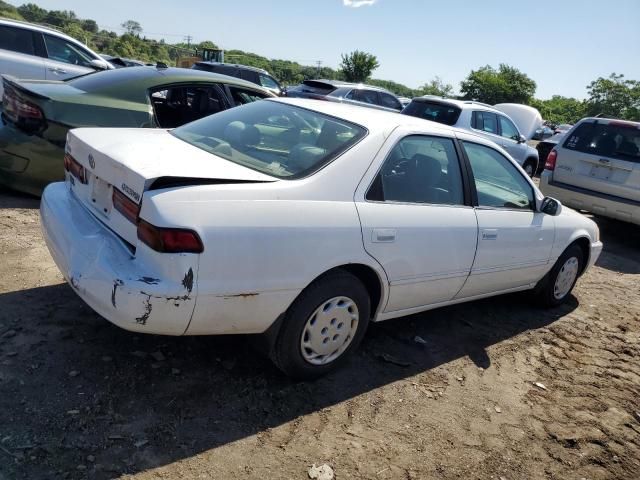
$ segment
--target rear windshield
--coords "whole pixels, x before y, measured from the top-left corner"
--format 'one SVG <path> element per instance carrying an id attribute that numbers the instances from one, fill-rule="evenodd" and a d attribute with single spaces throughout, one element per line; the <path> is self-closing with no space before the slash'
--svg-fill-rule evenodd
<path id="1" fill-rule="evenodd" d="M 634 162 L 640 162 L 640 126 L 634 124 L 621 122 L 599 123 L 588 122 L 580 125 L 566 137 L 564 148 L 597 155 L 616 158 Z"/>
<path id="2" fill-rule="evenodd" d="M 272 101 L 260 101 L 221 112 L 172 130 L 172 134 L 182 140 L 217 156 L 277 178 L 286 179 L 300 178 L 314 173 L 355 144 L 368 133 L 363 127 L 310 110 Z"/>
<path id="3" fill-rule="evenodd" d="M 456 124 L 461 112 L 461 109 L 455 106 L 435 102 L 413 101 L 401 112 L 404 114 L 424 119 L 433 121 L 451 126 Z"/>

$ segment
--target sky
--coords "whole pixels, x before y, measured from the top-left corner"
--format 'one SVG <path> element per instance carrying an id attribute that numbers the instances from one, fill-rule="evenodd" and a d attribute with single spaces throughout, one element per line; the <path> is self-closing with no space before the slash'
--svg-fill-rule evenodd
<path id="1" fill-rule="evenodd" d="M 586 98 L 586 86 L 598 77 L 607 77 L 613 72 L 624 74 L 626 78 L 640 80 L 640 0 L 557 0 L 553 1 L 489 0 L 272 0 L 268 2 L 261 0 L 116 0 L 96 1 L 76 0 L 27 0 L 47 9 L 72 10 L 80 17 L 95 19 L 101 28 L 121 32 L 120 24 L 130 19 L 140 22 L 145 36 L 175 43 L 190 35 L 194 41 L 211 40 L 222 48 L 249 51 L 268 57 L 292 60 L 311 66 L 322 60 L 324 66 L 338 68 L 341 54 L 359 49 L 376 55 L 381 66 L 372 74 L 376 78 L 396 81 L 415 88 L 438 76 L 458 91 L 462 80 L 473 70 L 485 65 L 498 66 L 501 62 L 514 66 L 537 82 L 536 97 L 544 99 L 557 95 Z M 15 5 L 28 2 L 10 0 Z"/>

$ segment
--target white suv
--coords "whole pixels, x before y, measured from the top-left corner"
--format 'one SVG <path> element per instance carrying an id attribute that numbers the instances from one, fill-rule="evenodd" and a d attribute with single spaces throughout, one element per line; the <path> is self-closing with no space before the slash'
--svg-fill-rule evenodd
<path id="1" fill-rule="evenodd" d="M 521 134 L 513 121 L 504 113 L 489 105 L 477 102 L 457 100 L 428 95 L 415 98 L 400 113 L 441 123 L 470 131 L 492 141 L 506 150 L 523 168 L 531 178 L 536 171 L 538 160 L 538 151 L 526 143 L 526 138 Z"/>
<path id="2" fill-rule="evenodd" d="M 611 119 L 595 118 L 585 118 L 575 125 L 552 150 L 547 157 L 544 171 L 541 175 L 540 188 L 545 194 L 559 199 L 562 203 L 577 209 L 582 209 L 600 215 L 640 225 L 640 122 L 634 122 Z"/>
<path id="3" fill-rule="evenodd" d="M 80 42 L 56 30 L 24 22 L 4 19 L 0 19 L 0 74 L 7 74 L 19 78 L 47 80 L 62 80 L 95 71 L 114 68 L 112 65 Z M 1 97 L 3 88 L 0 82 L 0 95 Z"/>

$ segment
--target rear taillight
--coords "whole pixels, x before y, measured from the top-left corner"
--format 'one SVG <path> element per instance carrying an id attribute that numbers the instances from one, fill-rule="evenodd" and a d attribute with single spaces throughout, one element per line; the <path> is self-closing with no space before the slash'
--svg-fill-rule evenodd
<path id="1" fill-rule="evenodd" d="M 557 157 L 557 152 L 554 148 L 548 155 L 545 162 L 545 169 L 548 170 L 552 171 L 555 169 Z"/>
<path id="2" fill-rule="evenodd" d="M 141 219 L 138 220 L 137 235 L 138 239 L 155 251 L 163 253 L 199 253 L 203 252 L 203 244 L 198 234 L 194 231 L 187 229 L 157 227 Z"/>
<path id="3" fill-rule="evenodd" d="M 25 100 L 17 94 L 14 88 L 6 87 L 3 98 L 3 111 L 5 116 L 23 130 L 30 132 L 34 131 L 42 130 L 46 125 L 44 114 L 42 110 L 37 105 Z"/>
<path id="4" fill-rule="evenodd" d="M 138 217 L 140 210 L 140 206 L 115 187 L 113 189 L 112 200 L 114 208 L 128 220 L 135 225 L 137 223 Z"/>
<path id="5" fill-rule="evenodd" d="M 64 166 L 65 170 L 69 172 L 79 181 L 83 184 L 87 184 L 86 172 L 83 166 L 79 163 L 69 154 L 65 152 L 64 161 Z"/>

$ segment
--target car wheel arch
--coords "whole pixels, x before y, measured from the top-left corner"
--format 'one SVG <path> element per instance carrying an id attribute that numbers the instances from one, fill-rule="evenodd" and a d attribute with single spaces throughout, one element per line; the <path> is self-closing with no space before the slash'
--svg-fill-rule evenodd
<path id="1" fill-rule="evenodd" d="M 575 239 L 567 246 L 565 250 L 569 248 L 574 245 L 577 245 L 581 250 L 583 254 L 583 261 L 580 272 L 579 271 L 579 276 L 583 274 L 586 268 L 589 263 L 590 257 L 591 243 L 588 237 L 582 236 Z"/>

